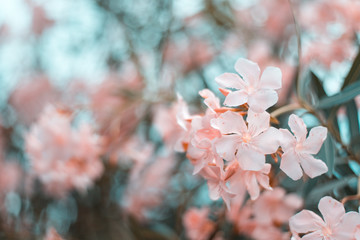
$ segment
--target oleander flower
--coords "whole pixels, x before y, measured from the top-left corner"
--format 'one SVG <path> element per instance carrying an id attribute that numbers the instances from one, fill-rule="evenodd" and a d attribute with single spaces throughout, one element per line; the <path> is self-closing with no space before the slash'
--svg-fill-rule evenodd
<path id="1" fill-rule="evenodd" d="M 327 128 L 320 126 L 312 128 L 307 138 L 307 131 L 306 126 L 302 119 L 293 114 L 289 118 L 289 125 L 291 130 L 295 136 L 294 136 L 286 129 L 280 129 L 282 135 L 281 146 L 284 152 L 282 156 L 280 167 L 288 176 L 294 180 L 299 180 L 303 174 L 302 168 L 309 177 L 314 178 L 328 171 L 326 164 L 322 161 L 313 157 L 312 154 L 318 153 L 327 135 Z"/>
<path id="2" fill-rule="evenodd" d="M 323 217 L 323 219 L 310 210 L 304 210 L 290 218 L 289 223 L 291 232 L 292 232 L 295 239 L 318 240 L 348 240 L 357 239 L 355 237 L 356 229 L 360 222 L 360 215 L 354 212 L 345 213 L 344 205 L 331 197 L 327 196 L 321 199 L 318 206 L 319 210 Z M 306 234 L 300 238 L 298 234 Z"/>
<path id="3" fill-rule="evenodd" d="M 221 114 L 219 118 L 211 120 L 211 124 L 213 128 L 217 129 L 222 133 L 222 137 L 216 141 L 215 145 L 217 153 L 226 160 L 232 161 L 236 156 L 242 169 L 246 170 L 259 171 L 264 167 L 265 161 L 265 154 L 272 154 L 277 150 L 279 145 L 278 140 L 280 136 L 278 130 L 269 126 L 270 116 L 267 112 L 257 113 L 249 110 L 247 120 L 247 125 L 246 123 L 241 115 L 230 111 Z"/>
<path id="4" fill-rule="evenodd" d="M 230 91 L 226 97 L 224 104 L 228 106 L 239 106 L 248 103 L 250 109 L 257 113 L 263 112 L 267 109 L 275 104 L 278 100 L 278 93 L 274 90 L 280 89 L 282 84 L 282 74 L 280 69 L 276 67 L 266 67 L 260 78 L 260 69 L 258 64 L 246 59 L 240 58 L 235 64 L 235 69 L 240 75 L 232 73 L 225 73 L 217 77 L 216 81 L 222 88 L 235 89 L 235 91 Z"/>

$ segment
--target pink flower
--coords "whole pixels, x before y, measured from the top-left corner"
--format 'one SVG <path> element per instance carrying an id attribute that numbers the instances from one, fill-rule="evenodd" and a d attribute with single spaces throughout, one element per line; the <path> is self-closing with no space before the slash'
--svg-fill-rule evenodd
<path id="1" fill-rule="evenodd" d="M 216 141 L 215 145 L 217 153 L 226 160 L 231 161 L 235 158 L 235 152 L 241 168 L 247 170 L 257 171 L 263 169 L 265 162 L 265 154 L 271 154 L 275 152 L 279 146 L 278 142 L 279 136 L 278 130 L 269 126 L 270 116 L 267 112 L 257 113 L 249 110 L 247 120 L 248 124 L 246 124 L 242 116 L 236 113 L 229 111 L 220 115 L 220 117 L 211 121 L 212 126 L 220 131 L 224 135 Z"/>
<path id="2" fill-rule="evenodd" d="M 175 151 L 182 152 L 186 151 L 187 147 L 189 143 L 189 137 L 191 125 L 191 121 L 192 117 L 190 116 L 186 102 L 183 100 L 182 96 L 178 94 L 177 97 L 177 102 L 170 108 L 165 107 L 161 106 L 155 110 L 154 124 L 156 128 L 159 132 L 165 143 L 167 145 L 171 148 L 175 149 Z"/>
<path id="3" fill-rule="evenodd" d="M 183 222 L 187 235 L 190 240 L 205 240 L 209 238 L 211 234 L 215 227 L 215 223 L 208 219 L 209 211 L 209 209 L 204 207 L 204 208 L 199 209 L 193 208 L 188 209 L 184 215 L 183 218 Z"/>
<path id="4" fill-rule="evenodd" d="M 236 196 L 229 188 L 226 184 L 227 180 L 236 172 L 231 169 L 227 169 L 227 171 L 223 171 L 220 167 L 216 166 L 207 166 L 202 169 L 200 173 L 207 181 L 209 192 L 210 198 L 213 200 L 217 200 L 221 197 L 224 201 L 228 209 L 230 209 L 230 199 Z"/>
<path id="5" fill-rule="evenodd" d="M 267 67 L 262 74 L 260 79 L 260 69 L 258 64 L 246 59 L 240 58 L 235 65 L 235 69 L 241 76 L 231 73 L 224 73 L 216 78 L 216 82 L 222 87 L 230 89 L 237 89 L 229 93 L 226 97 L 224 104 L 228 106 L 239 106 L 248 103 L 250 109 L 257 113 L 263 112 L 267 109 L 275 104 L 278 100 L 278 93 L 274 90 L 281 89 L 281 81 L 282 75 L 280 69 L 275 67 Z"/>
<path id="6" fill-rule="evenodd" d="M 299 234 L 306 234 L 300 239 L 315 240 L 350 240 L 355 239 L 356 225 L 359 224 L 360 216 L 353 212 L 346 213 L 343 204 L 328 196 L 321 198 L 318 206 L 319 210 L 323 216 L 324 220 L 313 212 L 308 210 L 304 210 L 289 219 L 290 231 L 299 239 Z"/>
<path id="7" fill-rule="evenodd" d="M 59 97 L 58 91 L 52 86 L 47 76 L 41 75 L 37 75 L 30 79 L 24 80 L 26 81 L 21 81 L 14 91 L 11 95 L 10 100 L 10 104 L 15 108 L 19 121 L 27 125 L 29 125 L 34 122 L 47 104 L 56 102 Z"/>
<path id="8" fill-rule="evenodd" d="M 41 35 L 46 29 L 52 27 L 54 24 L 56 22 L 48 17 L 46 12 L 43 7 L 39 6 L 33 6 L 33 10 L 32 27 L 32 31 L 37 35 Z"/>
<path id="9" fill-rule="evenodd" d="M 294 180 L 299 180 L 303 174 L 302 168 L 309 177 L 313 178 L 329 171 L 326 165 L 323 161 L 314 158 L 312 155 L 318 153 L 327 135 L 327 129 L 321 126 L 315 127 L 310 131 L 308 138 L 306 138 L 307 132 L 306 126 L 301 118 L 293 114 L 289 117 L 289 121 L 288 123 L 292 132 L 294 133 L 295 137 L 286 129 L 280 129 L 282 135 L 281 146 L 284 152 L 281 162 L 280 167 L 288 176 Z"/>
<path id="10" fill-rule="evenodd" d="M 230 188 L 237 192 L 236 189 L 240 189 L 241 190 L 243 185 L 245 185 L 247 190 L 249 193 L 252 200 L 255 200 L 259 197 L 260 193 L 260 186 L 268 190 L 272 190 L 272 189 L 269 183 L 269 178 L 268 174 L 270 173 L 271 165 L 272 164 L 264 164 L 263 168 L 258 171 L 250 171 L 239 169 L 235 175 L 229 180 L 230 184 Z"/>
<path id="11" fill-rule="evenodd" d="M 99 157 L 101 153 L 101 142 L 99 137 L 93 133 L 92 128 L 87 124 L 80 125 L 78 129 L 73 129 L 71 125 L 71 117 L 58 111 L 53 106 L 48 105 L 40 116 L 38 122 L 31 127 L 30 131 L 25 138 L 26 144 L 26 150 L 29 156 L 33 174 L 43 183 L 48 193 L 57 196 L 63 196 L 70 190 L 75 189 L 83 191 L 93 184 L 94 180 L 101 176 L 103 169 L 103 165 Z"/>
<path id="12" fill-rule="evenodd" d="M 200 91 L 199 90 L 199 94 L 203 99 L 204 97 L 204 102 L 205 104 L 211 112 L 215 113 L 215 110 L 220 108 L 220 102 L 219 98 L 217 98 L 213 92 L 208 89 L 204 89 Z"/>
<path id="13" fill-rule="evenodd" d="M 49 229 L 48 230 L 45 237 L 44 236 L 44 240 L 63 240 L 63 238 L 59 235 L 55 229 L 55 228 L 52 227 Z"/>
<path id="14" fill-rule="evenodd" d="M 288 222 L 288 219 L 301 207 L 303 203 L 302 199 L 298 196 L 294 194 L 287 194 L 283 188 L 278 187 L 270 191 L 266 191 L 261 194 L 257 201 L 254 202 L 254 215 L 256 220 L 258 224 L 267 225 L 271 224 L 280 225 Z"/>
<path id="15" fill-rule="evenodd" d="M 137 178 L 132 178 L 131 183 L 126 190 L 125 198 L 122 204 L 126 211 L 128 213 L 139 221 L 145 221 L 148 217 L 149 211 L 160 205 L 168 188 L 169 182 L 172 172 L 172 170 L 175 164 L 174 157 L 170 155 L 166 157 L 158 157 L 154 162 L 143 167 L 140 172 Z"/>

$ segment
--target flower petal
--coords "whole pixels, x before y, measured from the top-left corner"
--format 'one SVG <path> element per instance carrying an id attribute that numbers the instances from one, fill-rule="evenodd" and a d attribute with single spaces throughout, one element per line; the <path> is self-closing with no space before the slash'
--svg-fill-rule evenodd
<path id="1" fill-rule="evenodd" d="M 282 86 L 282 74 L 280 69 L 276 67 L 267 67 L 262 74 L 260 81 L 260 88 L 267 89 L 280 89 Z"/>
<path id="2" fill-rule="evenodd" d="M 237 151 L 236 156 L 239 162 L 240 167 L 244 170 L 255 171 L 259 171 L 264 168 L 265 162 L 265 158 L 264 154 L 260 153 L 253 149 L 246 147 L 240 147 L 242 148 L 238 148 L 238 153 Z"/>
<path id="3" fill-rule="evenodd" d="M 260 73 L 260 69 L 258 65 L 258 64 L 246 59 L 243 58 L 239 58 L 235 64 L 235 70 L 242 76 L 245 81 L 249 83 L 249 85 L 254 86 L 252 87 L 257 87 L 259 82 Z"/>
<path id="4" fill-rule="evenodd" d="M 298 161 L 298 159 L 295 152 L 293 151 L 288 151 L 283 154 L 280 165 L 280 169 L 285 173 L 291 178 L 296 181 L 297 180 L 301 178 L 303 174 L 302 170 Z"/>
<path id="5" fill-rule="evenodd" d="M 334 230 L 336 225 L 341 221 L 345 214 L 345 210 L 343 204 L 331 197 L 327 196 L 324 196 L 319 202 L 319 203 L 318 207 L 327 225 Z"/>
<path id="6" fill-rule="evenodd" d="M 262 132 L 268 129 L 270 125 L 270 114 L 266 112 L 259 113 L 249 110 L 248 113 L 247 119 L 246 119 L 248 123 L 248 130 L 251 136 L 253 136 L 253 137 L 258 135 Z"/>
<path id="7" fill-rule="evenodd" d="M 204 90 L 199 91 L 199 95 L 203 98 L 204 98 L 204 102 L 207 107 L 213 112 L 215 111 L 213 110 L 220 108 L 220 101 L 211 90 L 207 89 L 202 89 Z"/>
<path id="8" fill-rule="evenodd" d="M 325 224 L 321 218 L 313 212 L 308 210 L 303 210 L 289 219 L 289 223 L 290 229 L 292 232 L 301 233 L 306 233 L 312 231 L 321 230 L 322 226 L 325 226 Z"/>
<path id="9" fill-rule="evenodd" d="M 312 155 L 306 154 L 300 154 L 300 159 L 301 165 L 305 173 L 311 178 L 313 178 L 323 174 L 327 172 L 328 170 L 328 168 L 326 164 L 322 161 L 318 159 L 315 159 Z"/>
<path id="10" fill-rule="evenodd" d="M 271 154 L 277 151 L 278 148 L 280 144 L 279 143 L 279 139 L 281 138 L 281 134 L 278 129 L 274 128 L 275 127 L 270 127 L 270 128 L 261 134 L 254 138 L 252 143 L 255 145 L 258 150 L 259 151 L 264 154 Z"/>
<path id="11" fill-rule="evenodd" d="M 307 129 L 305 124 L 303 120 L 301 118 L 294 114 L 291 114 L 289 118 L 288 124 L 291 130 L 294 134 L 295 135 L 298 142 L 304 142 L 306 138 L 307 133 Z"/>
<path id="12" fill-rule="evenodd" d="M 225 73 L 215 78 L 215 80 L 219 86 L 226 88 L 240 89 L 244 89 L 246 87 L 246 83 L 244 81 L 239 75 L 232 73 Z"/>
<path id="13" fill-rule="evenodd" d="M 339 227 L 338 227 L 336 232 L 333 235 L 335 240 L 336 239 L 354 239 L 359 240 L 360 234 L 360 214 L 357 212 L 347 212 L 343 218 L 341 222 Z"/>
<path id="14" fill-rule="evenodd" d="M 327 128 L 320 126 L 319 126 L 311 129 L 308 137 L 303 144 L 303 152 L 311 154 L 317 154 L 319 151 L 321 147 L 327 136 Z"/>
<path id="15" fill-rule="evenodd" d="M 295 137 L 291 134 L 289 130 L 285 129 L 279 129 L 279 130 L 281 134 L 280 139 L 279 141 L 282 148 L 284 152 L 286 152 L 290 150 L 290 149 L 294 149 L 296 145 L 296 141 Z"/>
<path id="16" fill-rule="evenodd" d="M 248 96 L 248 100 L 249 108 L 255 112 L 259 113 L 263 112 L 270 107 L 274 105 L 275 105 L 278 100 L 278 95 L 276 91 L 268 89 L 261 89 L 257 91 Z"/>
<path id="17" fill-rule="evenodd" d="M 324 240 L 323 236 L 320 231 L 315 231 L 317 232 L 314 232 L 307 234 L 300 239 L 302 240 Z"/>
<path id="18" fill-rule="evenodd" d="M 209 196 L 211 200 L 218 200 L 220 197 L 221 190 L 221 186 L 220 186 L 219 182 L 214 181 L 212 180 L 208 180 L 208 184 Z"/>
<path id="19" fill-rule="evenodd" d="M 257 181 L 256 176 L 253 172 L 246 172 L 244 178 L 244 182 L 245 180 L 246 187 L 252 200 L 256 200 L 259 196 L 260 192 L 260 189 Z"/>
<path id="20" fill-rule="evenodd" d="M 247 102 L 248 100 L 248 95 L 244 90 L 240 90 L 240 91 L 229 92 L 229 93 L 226 97 L 224 103 L 224 105 L 229 106 L 239 106 Z"/>
<path id="21" fill-rule="evenodd" d="M 236 133 L 240 135 L 242 135 L 242 133 L 247 131 L 247 127 L 244 120 L 242 116 L 236 113 L 231 111 L 227 111 L 219 116 L 218 118 L 214 119 L 211 120 L 211 126 L 216 129 L 217 129 L 223 134 L 227 134 Z"/>
<path id="22" fill-rule="evenodd" d="M 236 139 L 240 136 L 234 135 L 225 135 L 220 138 L 221 139 L 216 140 L 215 144 L 215 148 L 218 155 L 222 158 L 228 161 L 232 161 L 235 157 L 235 153 L 238 146 L 236 145 L 238 145 Z"/>

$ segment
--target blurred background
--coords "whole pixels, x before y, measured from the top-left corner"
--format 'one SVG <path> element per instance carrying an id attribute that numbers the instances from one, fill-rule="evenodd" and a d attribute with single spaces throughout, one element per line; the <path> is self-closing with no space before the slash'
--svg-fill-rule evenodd
<path id="1" fill-rule="evenodd" d="M 279 93 L 279 102 L 270 111 L 305 100 L 311 105 L 317 106 L 319 99 L 336 95 L 344 88 L 347 76 L 358 56 L 360 21 L 360 2 L 351 0 L 317 1 L 274 0 L 57 0 L 0 0 L 0 168 L 0 239 L 78 239 L 189 239 L 181 217 L 190 206 L 211 206 L 214 220 L 222 203 L 213 203 L 208 196 L 207 187 L 201 179 L 192 175 L 192 167 L 183 154 L 174 154 L 180 134 L 176 121 L 177 107 L 174 103 L 179 93 L 188 104 L 192 115 L 205 110 L 198 92 L 206 87 L 222 97 L 214 78 L 225 72 L 234 72 L 234 63 L 241 56 L 258 63 L 262 71 L 267 65 L 282 68 L 283 86 Z M 337 107 L 335 114 L 336 135 L 328 145 L 336 159 L 343 159 L 342 144 L 354 146 L 355 156 L 359 151 L 358 102 L 355 98 L 349 106 Z M 351 164 L 345 163 L 342 171 L 335 171 L 319 182 L 341 179 L 345 176 L 358 174 L 359 166 L 355 161 Z M 312 188 L 303 183 L 285 183 L 281 184 L 285 189 L 309 194 Z M 304 118 L 311 127 L 319 124 L 319 119 L 305 114 Z M 338 194 L 343 197 L 356 191 L 356 179 L 354 184 Z M 255 236 L 230 236 L 225 233 L 225 239 L 262 239 Z M 317 193 L 306 204 L 315 207 L 321 194 Z M 69 160 L 72 166 L 57 166 L 59 159 Z M 332 111 L 324 110 L 324 118 L 328 118 Z M 280 119 L 286 126 L 288 114 Z M 214 233 L 211 238 L 221 237 Z"/>

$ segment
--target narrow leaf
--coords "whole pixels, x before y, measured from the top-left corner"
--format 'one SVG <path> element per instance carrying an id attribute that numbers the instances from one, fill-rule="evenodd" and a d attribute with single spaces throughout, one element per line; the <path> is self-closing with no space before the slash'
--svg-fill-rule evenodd
<path id="1" fill-rule="evenodd" d="M 317 108 L 323 109 L 326 108 L 330 108 L 330 107 L 339 105 L 345 103 L 349 101 L 355 97 L 360 94 L 360 81 L 352 84 L 348 86 L 342 91 L 332 96 L 323 98 L 318 102 Z"/>
<path id="2" fill-rule="evenodd" d="M 320 198 L 324 196 L 332 193 L 335 189 L 344 187 L 348 185 L 350 181 L 355 180 L 356 182 L 357 178 L 354 176 L 350 176 L 352 177 L 344 177 L 344 178 L 331 181 L 325 183 L 321 185 L 318 185 L 315 189 L 310 192 L 306 200 L 310 202 L 317 202 Z"/>
<path id="3" fill-rule="evenodd" d="M 359 47 L 359 51 L 356 57 L 355 58 L 351 68 L 347 76 L 344 81 L 342 88 L 342 90 L 350 84 L 360 79 L 360 49 Z"/>
<path id="4" fill-rule="evenodd" d="M 333 175 L 334 167 L 336 163 L 336 148 L 335 141 L 332 136 L 331 134 L 328 134 L 326 139 L 324 142 L 322 147 L 317 155 L 317 157 L 325 162 L 328 168 L 328 172 L 326 174 L 330 177 L 334 176 Z"/>
<path id="5" fill-rule="evenodd" d="M 346 110 L 349 123 L 350 132 L 351 138 L 352 139 L 359 135 L 360 132 L 359 127 L 358 110 L 356 104 L 354 100 L 352 100 L 346 104 Z"/>

